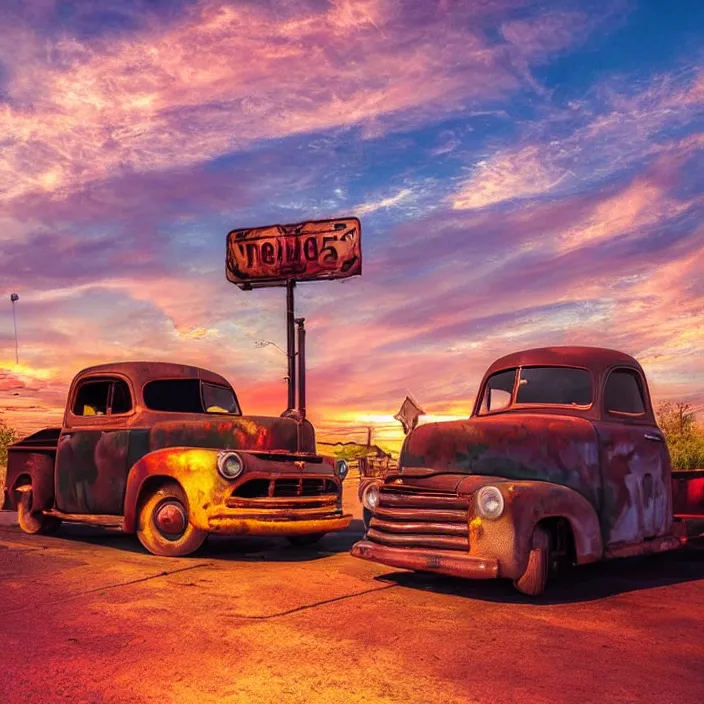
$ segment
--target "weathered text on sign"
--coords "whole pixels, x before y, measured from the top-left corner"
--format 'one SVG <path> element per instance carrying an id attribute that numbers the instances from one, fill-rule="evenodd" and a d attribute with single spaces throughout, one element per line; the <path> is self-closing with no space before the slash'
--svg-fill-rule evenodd
<path id="1" fill-rule="evenodd" d="M 289 280 L 302 281 L 339 279 L 361 274 L 361 224 L 358 218 L 343 218 L 331 220 L 313 221 L 289 225 L 280 225 L 234 230 L 228 233 L 226 279 L 242 288 L 282 284 Z"/>

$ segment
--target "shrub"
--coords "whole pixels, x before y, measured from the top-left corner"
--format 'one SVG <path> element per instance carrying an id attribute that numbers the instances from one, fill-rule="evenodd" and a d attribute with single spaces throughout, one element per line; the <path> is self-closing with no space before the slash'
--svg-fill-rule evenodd
<path id="1" fill-rule="evenodd" d="M 7 447 L 18 439 L 18 434 L 16 430 L 10 426 L 4 421 L 0 419 L 0 467 L 5 467 L 7 464 L 8 453 L 7 455 Z"/>
<path id="2" fill-rule="evenodd" d="M 672 462 L 673 469 L 683 470 L 704 469 L 704 428 L 696 423 L 696 417 L 689 404 L 681 402 L 664 402 L 658 405 L 656 412 L 658 423 L 666 438 Z"/>

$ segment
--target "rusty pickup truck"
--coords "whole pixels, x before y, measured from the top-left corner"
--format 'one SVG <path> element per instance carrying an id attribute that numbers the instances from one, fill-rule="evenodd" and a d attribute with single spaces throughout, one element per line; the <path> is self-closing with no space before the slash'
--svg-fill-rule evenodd
<path id="1" fill-rule="evenodd" d="M 361 491 L 369 519 L 365 538 L 353 546 L 351 555 L 391 566 L 470 578 L 509 578 L 521 593 L 538 596 L 544 589 L 550 573 L 562 566 L 665 551 L 676 548 L 704 531 L 704 472 L 672 472 L 667 443 L 656 422 L 644 372 L 635 358 L 616 351 L 587 347 L 553 347 L 519 352 L 499 359 L 485 373 L 469 420 L 422 424 L 407 434 L 397 469 L 379 482 L 368 482 Z"/>
<path id="2" fill-rule="evenodd" d="M 127 362 L 90 367 L 77 374 L 70 387 L 62 428 L 46 428 L 9 446 L 3 508 L 17 510 L 19 526 L 27 533 L 47 533 L 56 530 L 63 521 L 115 527 L 134 534 L 152 554 L 181 557 L 196 551 L 210 533 L 226 535 L 284 536 L 295 544 L 312 543 L 326 533 L 345 529 L 352 518 L 342 510 L 342 484 L 348 468 L 346 462 L 316 455 L 315 431 L 309 421 L 294 417 L 243 416 L 233 387 L 221 375 L 196 367 L 156 362 Z"/>

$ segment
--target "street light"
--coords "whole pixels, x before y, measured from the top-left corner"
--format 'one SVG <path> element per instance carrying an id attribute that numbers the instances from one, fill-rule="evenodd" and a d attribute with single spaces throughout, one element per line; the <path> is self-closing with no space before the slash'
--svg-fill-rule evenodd
<path id="1" fill-rule="evenodd" d="M 263 348 L 268 346 L 272 346 L 279 350 L 283 355 L 288 356 L 286 352 L 280 347 L 275 343 L 270 341 L 264 340 L 255 340 L 254 345 L 258 348 Z"/>
<path id="2" fill-rule="evenodd" d="M 18 355 L 18 343 L 17 330 L 15 308 L 15 304 L 19 299 L 18 293 L 10 293 L 10 299 L 12 304 L 13 318 L 15 338 L 16 356 L 16 364 L 19 364 Z"/>
<path id="3" fill-rule="evenodd" d="M 270 346 L 274 347 L 281 352 L 284 356 L 288 357 L 287 353 L 280 347 L 275 343 L 271 341 L 263 340 L 255 340 L 254 344 L 256 348 L 261 349 Z M 287 375 L 282 379 L 287 382 L 289 381 L 289 376 Z"/>

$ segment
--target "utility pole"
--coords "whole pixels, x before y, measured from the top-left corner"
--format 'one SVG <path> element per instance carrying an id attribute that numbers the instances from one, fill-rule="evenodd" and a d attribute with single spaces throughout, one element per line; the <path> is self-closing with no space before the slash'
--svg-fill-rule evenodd
<path id="1" fill-rule="evenodd" d="M 288 410 L 291 411 L 296 408 L 296 328 L 294 308 L 294 294 L 295 280 L 286 280 L 286 300 L 287 320 L 286 324 L 287 332 L 288 381 Z"/>
<path id="2" fill-rule="evenodd" d="M 13 318 L 15 339 L 16 357 L 16 364 L 19 365 L 18 352 L 18 341 L 16 319 L 15 308 L 15 304 L 19 299 L 18 293 L 10 293 L 10 299 L 12 304 Z"/>
<path id="3" fill-rule="evenodd" d="M 367 451 L 368 453 L 371 447 L 372 433 L 372 427 L 368 425 L 367 430 Z"/>

